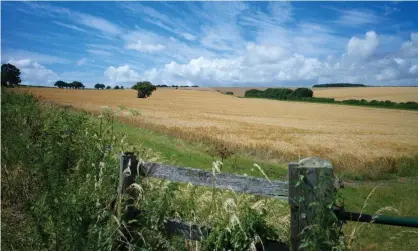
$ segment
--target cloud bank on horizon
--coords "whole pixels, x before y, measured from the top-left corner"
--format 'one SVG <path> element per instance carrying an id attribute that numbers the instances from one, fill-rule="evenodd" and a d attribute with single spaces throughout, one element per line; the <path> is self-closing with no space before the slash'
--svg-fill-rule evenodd
<path id="1" fill-rule="evenodd" d="M 90 87 L 99 82 L 110 85 L 131 85 L 138 81 L 147 80 L 155 84 L 214 86 L 306 86 L 319 83 L 348 82 L 372 85 L 418 85 L 418 15 L 418 3 L 411 2 L 237 2 L 75 2 L 2 2 L 2 63 L 12 63 L 21 69 L 23 84 L 52 85 L 56 80 L 72 81 L 77 80 Z"/>

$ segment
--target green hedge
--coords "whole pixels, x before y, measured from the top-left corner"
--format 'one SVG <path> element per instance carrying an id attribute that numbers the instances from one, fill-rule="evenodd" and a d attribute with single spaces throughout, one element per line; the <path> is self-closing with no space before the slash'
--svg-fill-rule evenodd
<path id="1" fill-rule="evenodd" d="M 273 99 L 284 100 L 290 100 L 311 102 L 324 103 L 331 103 L 353 105 L 370 106 L 375 107 L 390 108 L 401 109 L 418 110 L 418 102 L 404 102 L 398 103 L 388 100 L 384 101 L 380 101 L 374 100 L 368 101 L 364 99 L 359 100 L 355 99 L 351 99 L 339 101 L 337 101 L 333 98 L 325 98 L 313 97 L 313 93 L 311 89 L 305 88 L 299 88 L 294 90 L 287 88 L 269 88 L 263 91 L 255 89 L 251 89 L 245 92 L 245 97 L 252 97 Z"/>
<path id="2" fill-rule="evenodd" d="M 245 97 L 257 97 L 273 99 L 286 100 L 299 100 L 303 98 L 312 98 L 313 94 L 313 91 L 307 88 L 298 88 L 294 90 L 287 88 L 269 88 L 263 91 L 262 91 L 255 89 L 251 89 L 245 92 Z"/>

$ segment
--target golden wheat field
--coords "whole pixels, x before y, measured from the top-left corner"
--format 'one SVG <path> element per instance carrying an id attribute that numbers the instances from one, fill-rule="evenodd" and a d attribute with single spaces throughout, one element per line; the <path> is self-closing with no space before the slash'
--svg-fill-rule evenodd
<path id="1" fill-rule="evenodd" d="M 359 88 L 355 87 L 347 88 L 313 88 L 315 98 L 316 97 L 327 97 L 334 98 L 337 100 L 352 99 L 356 99 L 377 100 L 382 101 L 389 100 L 395 102 L 406 102 L 411 101 L 418 102 L 418 87 L 363 87 Z"/>
<path id="2" fill-rule="evenodd" d="M 418 87 L 360 87 L 362 88 L 354 87 L 346 87 L 338 88 L 332 87 L 334 88 L 313 88 L 315 98 L 316 97 L 336 98 L 336 100 L 355 99 L 377 100 L 382 101 L 389 100 L 395 102 L 402 102 L 413 101 L 418 102 Z M 223 92 L 233 92 L 235 96 L 243 97 L 246 91 L 254 88 L 246 87 L 221 87 L 217 88 L 213 88 L 213 90 Z M 255 88 L 261 90 L 267 89 L 265 87 L 261 88 Z"/>
<path id="3" fill-rule="evenodd" d="M 338 169 L 353 172 L 366 173 L 370 175 L 394 170 L 398 158 L 418 155 L 418 112 L 414 111 L 382 109 L 339 105 L 238 98 L 213 91 L 158 89 L 148 99 L 137 99 L 135 90 L 73 90 L 49 88 L 28 88 L 28 90 L 42 99 L 94 112 L 107 107 L 117 110 L 122 106 L 139 111 L 141 115 L 134 118 L 128 110 L 119 113 L 122 120 L 188 140 L 201 141 L 205 143 L 216 143 L 266 159 L 281 162 L 295 160 L 300 157 L 319 156 L 331 160 Z"/>

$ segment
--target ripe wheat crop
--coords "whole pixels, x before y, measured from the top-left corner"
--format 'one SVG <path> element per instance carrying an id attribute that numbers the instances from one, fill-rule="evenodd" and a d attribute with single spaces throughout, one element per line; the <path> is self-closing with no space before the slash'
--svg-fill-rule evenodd
<path id="1" fill-rule="evenodd" d="M 138 99 L 134 90 L 75 90 L 40 88 L 27 88 L 31 92 L 42 99 L 93 112 L 99 111 L 105 107 L 117 109 L 121 106 L 138 111 L 141 115 L 134 118 L 128 111 L 120 115 L 120 119 L 137 125 L 185 139 L 214 145 L 219 144 L 228 148 L 265 159 L 282 163 L 308 156 L 317 156 L 331 160 L 339 172 L 348 173 L 352 175 L 365 175 L 372 178 L 378 178 L 383 174 L 405 172 L 404 168 L 416 168 L 418 152 L 418 113 L 414 111 L 381 109 L 363 107 L 256 99 L 243 99 L 213 91 L 159 89 L 148 99 Z"/>

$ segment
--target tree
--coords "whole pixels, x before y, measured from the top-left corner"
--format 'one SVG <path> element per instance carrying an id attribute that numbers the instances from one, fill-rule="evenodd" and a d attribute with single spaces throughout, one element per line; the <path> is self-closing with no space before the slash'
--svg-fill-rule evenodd
<path id="1" fill-rule="evenodd" d="M 137 97 L 140 98 L 146 98 L 150 96 L 151 96 L 152 92 L 156 90 L 156 89 L 157 88 L 148 81 L 144 81 L 142 82 L 137 82 L 133 87 L 132 85 L 132 89 L 134 89 L 138 91 Z"/>
<path id="2" fill-rule="evenodd" d="M 116 90 L 120 89 L 121 88 L 117 85 L 113 88 Z"/>
<path id="3" fill-rule="evenodd" d="M 122 86 L 121 85 L 120 89 L 124 90 L 124 87 Z"/>
<path id="4" fill-rule="evenodd" d="M 107 86 L 106 89 L 111 89 L 111 87 L 109 86 Z"/>
<path id="5" fill-rule="evenodd" d="M 72 87 L 76 89 L 78 89 L 83 88 L 83 90 L 85 86 L 80 82 L 78 81 L 73 81 L 71 84 Z"/>
<path id="6" fill-rule="evenodd" d="M 106 85 L 102 84 L 96 83 L 98 84 L 95 84 L 94 88 L 97 89 L 102 89 L 102 90 L 106 87 L 104 86 Z"/>
<path id="7" fill-rule="evenodd" d="M 1 85 L 4 86 L 9 87 L 13 87 L 21 83 L 20 75 L 21 73 L 19 69 L 17 67 L 13 65 L 8 63 L 9 64 L 3 64 L 1 67 Z"/>
<path id="8" fill-rule="evenodd" d="M 63 88 L 67 86 L 67 83 L 63 81 L 59 80 L 60 81 L 55 82 L 54 86 L 58 87 L 59 88 Z"/>

